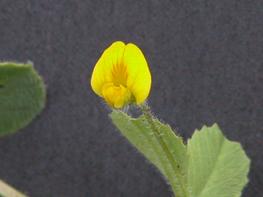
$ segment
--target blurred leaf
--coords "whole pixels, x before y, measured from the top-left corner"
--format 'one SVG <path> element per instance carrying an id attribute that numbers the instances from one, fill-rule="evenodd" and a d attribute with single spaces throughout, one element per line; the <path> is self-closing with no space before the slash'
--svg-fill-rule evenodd
<path id="1" fill-rule="evenodd" d="M 192 197 L 237 197 L 241 196 L 242 189 L 248 182 L 247 176 L 249 169 L 250 161 L 239 143 L 227 140 L 223 135 L 219 127 L 216 124 L 211 127 L 204 126 L 200 131 L 196 131 L 188 142 L 187 148 L 187 152 L 189 156 L 188 177 L 188 187 Z"/>
<path id="2" fill-rule="evenodd" d="M 9 185 L 4 182 L 0 180 L 0 197 L 26 197 L 25 195 L 19 192 Z"/>
<path id="3" fill-rule="evenodd" d="M 43 109 L 45 101 L 45 91 L 44 84 L 41 78 L 34 69 L 32 64 L 21 64 L 9 62 L 4 63 L 0 63 L 0 136 L 8 134 L 13 133 L 19 129 L 24 127 L 31 122 L 34 117 Z"/>

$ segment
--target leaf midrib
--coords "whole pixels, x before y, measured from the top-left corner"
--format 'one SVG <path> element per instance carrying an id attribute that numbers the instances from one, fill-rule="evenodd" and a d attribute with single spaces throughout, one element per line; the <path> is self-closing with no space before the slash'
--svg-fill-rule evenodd
<path id="1" fill-rule="evenodd" d="M 201 197 L 202 193 L 203 193 L 205 188 L 212 176 L 215 171 L 217 165 L 220 157 L 220 155 L 222 151 L 225 141 L 222 137 L 221 139 L 222 139 L 220 143 L 220 147 L 216 157 L 216 159 L 207 178 L 205 183 L 200 191 L 197 195 L 198 196 L 200 196 Z"/>

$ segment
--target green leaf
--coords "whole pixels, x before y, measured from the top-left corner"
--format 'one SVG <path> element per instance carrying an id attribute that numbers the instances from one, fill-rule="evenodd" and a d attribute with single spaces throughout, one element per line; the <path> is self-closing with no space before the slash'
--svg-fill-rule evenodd
<path id="1" fill-rule="evenodd" d="M 187 148 L 187 152 L 189 156 L 188 177 L 188 189 L 191 193 L 191 197 L 237 197 L 241 196 L 242 189 L 248 182 L 247 176 L 249 169 L 250 161 L 239 143 L 230 141 L 225 138 L 217 125 L 216 124 L 211 127 L 204 126 L 200 131 L 196 131 L 192 137 L 188 142 Z"/>
<path id="2" fill-rule="evenodd" d="M 19 129 L 24 127 L 31 122 L 34 117 L 43 109 L 45 101 L 46 95 L 43 81 L 34 69 L 32 64 L 29 63 L 25 64 L 21 64 L 9 62 L 4 63 L 0 63 L 0 136 L 8 134 L 13 133 Z"/>
<path id="3" fill-rule="evenodd" d="M 113 122 L 124 136 L 150 161 L 159 169 L 171 186 L 176 197 L 237 197 L 241 196 L 242 189 L 248 182 L 247 176 L 249 169 L 250 160 L 246 155 L 239 143 L 230 141 L 225 138 L 219 128 L 216 124 L 211 127 L 203 127 L 200 131 L 196 131 L 192 137 L 188 142 L 187 147 L 183 144 L 182 139 L 176 135 L 168 125 L 162 123 L 155 118 L 151 117 L 155 126 L 159 131 L 159 135 L 154 135 L 154 130 L 146 115 L 142 115 L 138 118 L 133 118 L 120 111 L 113 111 L 110 116 Z M 160 138 L 164 144 L 160 143 Z M 168 156 L 171 155 L 172 159 Z"/>
<path id="4" fill-rule="evenodd" d="M 172 130 L 169 125 L 163 124 L 156 119 L 154 121 L 160 132 L 161 137 L 165 143 L 173 158 L 176 163 L 176 170 L 174 170 L 173 164 L 169 160 L 167 156 L 167 152 L 160 145 L 156 136 L 152 130 L 144 115 L 143 115 L 138 118 L 133 118 L 124 113 L 120 111 L 113 111 L 110 115 L 114 124 L 118 127 L 121 132 L 140 152 L 144 154 L 146 158 L 154 164 L 161 172 L 170 184 L 172 188 L 172 190 L 178 194 L 178 196 L 183 196 L 184 192 L 184 188 L 182 188 L 186 186 L 186 176 L 187 172 L 186 169 L 187 165 L 186 161 L 186 147 L 183 143 L 182 138 L 176 136 Z"/>

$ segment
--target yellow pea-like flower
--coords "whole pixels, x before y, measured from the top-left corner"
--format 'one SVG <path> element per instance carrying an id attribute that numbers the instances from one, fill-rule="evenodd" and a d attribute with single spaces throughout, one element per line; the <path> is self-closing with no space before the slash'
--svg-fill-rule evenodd
<path id="1" fill-rule="evenodd" d="M 94 92 L 101 97 L 104 98 L 108 105 L 114 108 L 121 108 L 131 103 L 135 103 L 138 105 L 144 102 L 148 96 L 150 91 L 151 85 L 151 74 L 146 60 L 142 52 L 136 45 L 131 43 L 125 44 L 120 41 L 116 41 L 110 46 L 105 50 L 99 59 L 94 68 L 91 79 L 91 86 Z"/>

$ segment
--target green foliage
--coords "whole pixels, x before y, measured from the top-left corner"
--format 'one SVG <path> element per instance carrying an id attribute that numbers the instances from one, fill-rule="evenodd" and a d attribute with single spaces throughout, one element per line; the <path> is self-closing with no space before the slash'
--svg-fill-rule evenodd
<path id="1" fill-rule="evenodd" d="M 241 191 L 247 182 L 247 175 L 249 168 L 249 160 L 239 143 L 229 141 L 225 138 L 217 125 L 210 127 L 203 127 L 200 131 L 196 131 L 193 136 L 188 142 L 187 146 L 184 145 L 182 139 L 176 135 L 168 125 L 164 124 L 152 117 L 153 123 L 158 130 L 158 134 L 155 133 L 151 124 L 146 115 L 142 115 L 138 118 L 133 118 L 120 111 L 113 111 L 110 115 L 113 122 L 125 137 L 150 161 L 159 169 L 171 186 L 173 191 L 177 197 L 237 197 L 241 195 Z"/>
<path id="2" fill-rule="evenodd" d="M 32 64 L 29 63 L 25 64 L 21 64 L 9 62 L 4 63 L 0 63 L 0 136 L 8 134 L 13 133 L 19 129 L 25 127 L 44 107 L 46 95 L 43 81 L 34 69 Z"/>
<path id="3" fill-rule="evenodd" d="M 231 142 L 224 137 L 219 127 L 216 124 L 211 127 L 204 126 L 200 131 L 196 131 L 188 142 L 187 148 L 187 152 L 189 156 L 188 175 L 188 181 L 189 191 L 191 191 L 191 196 L 210 197 L 237 197 L 241 196 L 242 189 L 248 183 L 247 174 L 248 174 L 250 161 L 243 150 L 240 144 L 236 142 Z"/>
<path id="4" fill-rule="evenodd" d="M 176 162 L 176 172 L 173 168 L 173 164 L 169 160 L 166 154 L 164 149 L 160 146 L 159 142 L 146 119 L 144 115 L 136 119 L 129 116 L 119 111 L 115 111 L 110 115 L 114 123 L 119 129 L 124 136 L 149 160 L 159 169 L 168 181 L 169 181 L 174 192 L 180 193 L 184 193 L 183 189 L 179 186 L 185 186 L 186 170 L 186 162 L 185 158 L 186 152 L 186 147 L 183 143 L 182 138 L 178 137 L 174 134 L 169 126 L 161 123 L 157 120 L 155 120 L 155 123 L 161 132 L 160 134 L 174 158 Z M 179 172 L 180 176 L 176 176 Z"/>

